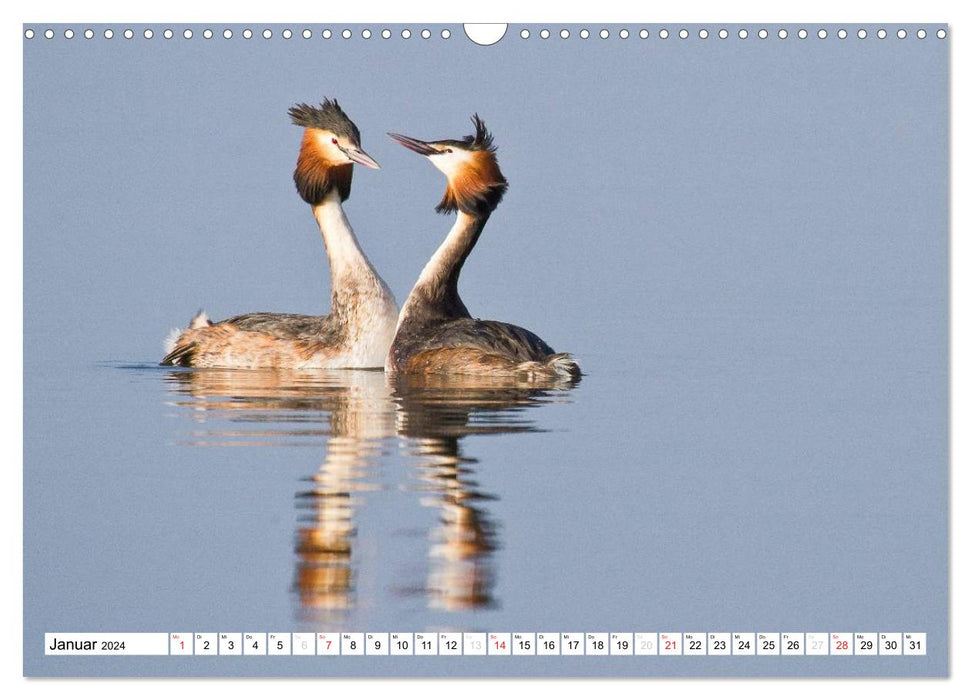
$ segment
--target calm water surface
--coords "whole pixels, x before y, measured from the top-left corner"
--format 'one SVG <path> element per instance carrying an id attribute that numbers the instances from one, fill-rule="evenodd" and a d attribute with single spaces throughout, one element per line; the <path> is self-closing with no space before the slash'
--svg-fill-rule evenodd
<path id="1" fill-rule="evenodd" d="M 751 361 L 656 355 L 634 386 L 629 373 L 593 352 L 586 366 L 595 368 L 577 386 L 541 389 L 444 381 L 422 386 L 390 383 L 381 371 L 300 372 L 165 369 L 150 363 L 111 362 L 31 373 L 36 389 L 27 399 L 26 566 L 27 636 L 51 630 L 238 631 L 583 631 L 883 629 L 927 629 L 943 622 L 940 611 L 905 584 L 934 585 L 937 550 L 927 534 L 943 534 L 942 489 L 928 482 L 920 454 L 939 438 L 925 421 L 928 373 L 906 373 L 891 387 L 884 382 L 887 358 L 819 363 L 797 353 Z M 672 670 L 653 661 L 590 658 L 568 669 L 558 662 L 518 661 L 520 673 L 752 673 L 720 660 L 691 661 Z M 384 667 L 340 667 L 340 674 L 439 673 L 414 658 Z M 779 660 L 779 671 L 827 674 L 847 672 L 824 660 Z M 107 660 L 96 672 L 160 672 L 143 660 Z M 228 672 L 198 661 L 166 664 L 163 673 Z M 322 673 L 289 659 L 282 665 L 249 673 Z M 508 673 L 481 660 L 467 660 L 466 673 Z M 928 662 L 908 659 L 893 672 L 924 672 Z M 90 673 L 91 667 L 69 659 L 57 672 Z M 897 400 L 905 413 L 882 410 Z"/>

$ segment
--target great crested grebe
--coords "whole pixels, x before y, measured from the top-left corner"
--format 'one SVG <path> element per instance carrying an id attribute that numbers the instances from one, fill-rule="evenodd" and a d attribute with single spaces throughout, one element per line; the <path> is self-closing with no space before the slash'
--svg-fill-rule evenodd
<path id="1" fill-rule="evenodd" d="M 288 110 L 292 123 L 305 129 L 293 179 L 300 196 L 310 204 L 324 240 L 331 271 L 332 309 L 328 316 L 251 312 L 213 324 L 202 311 L 192 320 L 188 328 L 173 339 L 161 364 L 202 367 L 247 368 L 365 368 L 382 367 L 395 332 L 398 311 L 393 295 L 361 249 L 341 206 L 349 196 L 354 163 L 378 170 L 379 165 L 360 148 L 360 131 L 335 101 L 324 99 L 319 108 L 301 103 Z"/>
<path id="2" fill-rule="evenodd" d="M 388 135 L 400 144 L 428 158 L 448 178 L 446 193 L 435 210 L 442 213 L 458 212 L 456 220 L 446 238 L 426 265 L 402 308 L 395 337 L 385 365 L 386 371 L 404 374 L 462 374 L 516 377 L 529 381 L 576 380 L 581 374 L 578 364 L 568 353 L 558 353 L 532 332 L 510 324 L 473 319 L 458 294 L 458 281 L 462 266 L 478 239 L 486 222 L 504 195 L 508 185 L 498 166 L 493 139 L 477 114 L 472 117 L 476 135 L 459 140 L 423 141 L 393 133 Z"/>

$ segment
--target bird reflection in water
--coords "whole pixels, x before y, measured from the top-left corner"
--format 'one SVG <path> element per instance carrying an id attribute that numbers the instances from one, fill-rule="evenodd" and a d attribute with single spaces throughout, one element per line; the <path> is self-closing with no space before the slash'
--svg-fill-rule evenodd
<path id="1" fill-rule="evenodd" d="M 461 442 L 468 435 L 521 433 L 539 430 L 527 407 L 567 400 L 569 384 L 541 386 L 497 378 L 430 377 L 393 379 L 374 371 L 292 371 L 197 369 L 167 374 L 176 405 L 193 410 L 193 418 L 207 427 L 192 432 L 190 444 L 201 446 L 276 446 L 316 444 L 325 437 L 325 457 L 295 501 L 300 512 L 295 548 L 297 556 L 295 583 L 302 617 L 325 621 L 355 606 L 357 512 L 363 493 L 382 488 L 375 475 L 377 461 L 395 445 L 389 438 L 400 436 L 402 453 L 417 461 L 415 475 L 421 504 L 437 510 L 437 523 L 429 533 L 427 582 L 416 586 L 394 585 L 394 590 L 425 596 L 429 607 L 450 612 L 495 606 L 494 554 L 499 548 L 498 528 L 484 504 L 497 497 L 480 490 L 476 480 L 477 460 L 463 454 Z"/>
<path id="2" fill-rule="evenodd" d="M 393 404 L 389 401 L 389 391 L 380 372 L 353 372 L 359 381 L 348 382 L 343 393 L 330 412 L 330 436 L 327 441 L 324 460 L 311 478 L 314 487 L 297 495 L 298 507 L 308 512 L 297 532 L 296 552 L 298 556 L 296 586 L 304 610 L 342 610 L 353 607 L 354 579 L 352 561 L 352 543 L 356 532 L 355 511 L 360 502 L 357 494 L 379 488 L 373 481 L 374 466 L 383 449 L 382 441 L 394 434 Z"/>
<path id="3" fill-rule="evenodd" d="M 555 389 L 568 387 L 573 382 L 553 384 L 545 388 L 507 378 L 422 376 L 397 378 L 394 396 L 398 409 L 397 431 L 406 439 L 407 453 L 417 459 L 417 477 L 425 494 L 420 503 L 438 510 L 438 524 L 430 532 L 429 569 L 427 584 L 423 590 L 431 607 L 447 611 L 487 608 L 495 605 L 495 574 L 492 555 L 499 547 L 497 527 L 483 503 L 498 497 L 481 491 L 474 477 L 477 460 L 462 453 L 461 440 L 469 435 L 502 434 L 536 431 L 535 423 L 522 415 L 522 408 L 555 400 Z"/>
<path id="4" fill-rule="evenodd" d="M 295 438 L 326 437 L 324 459 L 309 479 L 310 487 L 295 495 L 299 516 L 295 547 L 297 558 L 295 587 L 304 616 L 314 617 L 313 612 L 342 611 L 354 606 L 353 542 L 356 533 L 355 516 L 361 493 L 379 488 L 372 471 L 386 445 L 382 442 L 395 435 L 395 409 L 382 371 L 293 371 L 201 369 L 171 373 L 169 377 L 175 384 L 174 393 L 189 397 L 175 403 L 194 409 L 198 420 L 205 415 L 217 426 L 221 419 L 247 426 L 228 429 L 215 427 L 194 434 L 194 445 L 289 445 Z M 251 422 L 266 426 L 253 429 Z"/>

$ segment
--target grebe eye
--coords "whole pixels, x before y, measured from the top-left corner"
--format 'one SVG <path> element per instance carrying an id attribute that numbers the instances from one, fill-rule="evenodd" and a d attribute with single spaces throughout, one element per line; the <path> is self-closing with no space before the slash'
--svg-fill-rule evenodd
<path id="1" fill-rule="evenodd" d="M 338 144 L 338 140 L 336 138 L 332 138 L 332 144 L 336 145 Z"/>

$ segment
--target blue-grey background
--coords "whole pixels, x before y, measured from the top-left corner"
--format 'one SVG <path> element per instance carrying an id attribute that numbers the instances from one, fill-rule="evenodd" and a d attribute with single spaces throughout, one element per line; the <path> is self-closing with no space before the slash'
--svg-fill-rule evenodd
<path id="1" fill-rule="evenodd" d="M 825 40 L 776 34 L 717 37 L 651 35 L 608 38 L 571 36 L 521 39 L 515 24 L 495 47 L 477 47 L 453 24 L 450 38 L 412 36 L 368 39 L 335 35 L 291 38 L 253 36 L 202 38 L 203 25 L 166 41 L 158 24 L 151 40 L 92 24 L 96 38 L 40 36 L 24 41 L 24 664 L 27 675 L 171 674 L 636 675 L 939 675 L 947 672 L 947 45 L 929 24 L 927 39 L 891 34 L 839 40 L 832 24 Z M 534 433 L 470 436 L 463 443 L 502 535 L 493 563 L 497 606 L 473 612 L 442 613 L 400 593 L 402 570 L 420 580 L 434 516 L 414 497 L 398 497 L 409 464 L 394 437 L 385 440 L 358 517 L 358 605 L 332 626 L 347 631 L 927 631 L 927 657 L 677 658 L 57 658 L 41 654 L 44 631 L 300 631 L 326 627 L 303 617 L 293 590 L 296 495 L 322 460 L 325 437 L 247 446 L 198 446 L 193 436 L 222 427 L 173 399 L 170 374 L 156 368 L 165 335 L 203 306 L 215 318 L 256 310 L 324 313 L 330 293 L 320 234 L 290 181 L 301 133 L 285 116 L 290 104 L 338 97 L 382 171 L 357 170 L 347 211 L 366 252 L 401 301 L 451 222 L 433 212 L 445 184 L 439 172 L 383 135 L 390 130 L 428 139 L 463 136 L 477 110 L 493 131 L 510 188 L 465 268 L 460 291 L 474 315 L 518 323 L 580 358 L 588 377 L 562 400 L 523 409 Z"/>

